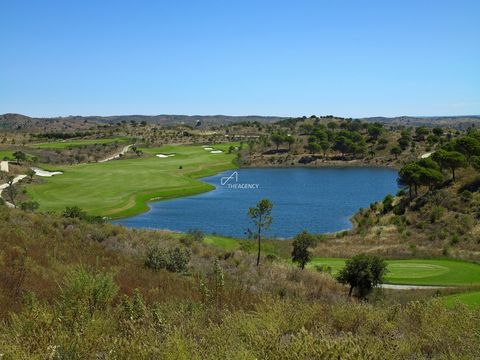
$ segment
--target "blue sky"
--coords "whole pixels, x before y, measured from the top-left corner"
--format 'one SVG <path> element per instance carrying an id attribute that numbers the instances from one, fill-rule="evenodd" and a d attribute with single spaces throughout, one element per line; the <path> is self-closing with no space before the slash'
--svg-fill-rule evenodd
<path id="1" fill-rule="evenodd" d="M 140 114 L 175 114 L 280 115 L 284 116 L 332 114 L 351 117 L 413 115 L 453 115 L 480 114 L 480 1 L 361 1 L 355 0 L 277 1 L 208 1 L 105 1 L 72 0 L 66 1 L 18 1 L 0 0 L 0 113 L 15 112 L 35 116 Z"/>

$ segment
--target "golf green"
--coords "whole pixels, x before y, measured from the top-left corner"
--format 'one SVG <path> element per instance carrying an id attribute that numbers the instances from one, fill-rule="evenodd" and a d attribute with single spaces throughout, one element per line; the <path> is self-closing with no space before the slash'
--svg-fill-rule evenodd
<path id="1" fill-rule="evenodd" d="M 40 209 L 44 211 L 61 211 L 67 206 L 78 206 L 92 215 L 115 217 L 130 216 L 148 210 L 147 202 L 152 199 L 164 199 L 194 194 L 211 190 L 212 186 L 196 179 L 217 173 L 235 167 L 234 160 L 236 154 L 228 154 L 227 150 L 231 144 L 214 145 L 215 150 L 222 150 L 222 153 L 212 153 L 201 146 L 183 145 L 172 145 L 159 148 L 143 148 L 144 157 L 109 161 L 104 163 L 96 163 L 57 167 L 56 169 L 65 173 L 64 174 L 44 179 L 42 184 L 28 186 L 27 190 L 30 196 L 40 204 Z M 170 157 L 158 158 L 156 154 L 176 154 Z"/>
<path id="2" fill-rule="evenodd" d="M 480 265 L 473 263 L 453 260 L 435 259 L 408 259 L 406 260 L 387 260 L 388 268 L 388 272 L 385 279 L 387 283 L 398 284 L 425 285 L 437 285 L 441 286 L 456 285 L 471 285 L 480 284 Z M 308 267 L 314 267 L 317 265 L 324 265 L 330 267 L 333 274 L 337 273 L 345 264 L 345 259 L 335 258 L 314 258 Z"/>

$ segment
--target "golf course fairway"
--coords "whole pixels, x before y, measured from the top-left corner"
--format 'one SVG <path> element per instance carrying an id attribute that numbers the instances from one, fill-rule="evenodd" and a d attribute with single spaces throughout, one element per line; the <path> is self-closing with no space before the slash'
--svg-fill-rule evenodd
<path id="1" fill-rule="evenodd" d="M 435 259 L 407 259 L 403 260 L 386 260 L 388 267 L 388 272 L 385 278 L 385 283 L 412 285 L 462 286 L 475 285 L 480 284 L 480 265 L 473 263 L 453 260 Z M 332 274 L 336 274 L 345 264 L 345 259 L 335 258 L 314 258 L 306 267 L 314 267 L 317 265 L 323 265 L 331 268 Z"/>
<path id="2" fill-rule="evenodd" d="M 472 308 L 480 308 L 480 291 L 470 291 L 472 292 L 467 292 L 450 295 L 443 297 L 442 300 L 446 306 L 451 307 L 455 306 L 455 304 L 459 303 L 463 303 L 468 306 Z"/>
<path id="3" fill-rule="evenodd" d="M 113 138 L 87 139 L 72 140 L 64 141 L 56 141 L 52 142 L 40 143 L 29 145 L 34 148 L 45 149 L 64 149 L 72 147 L 77 147 L 89 145 L 102 144 L 108 144 L 116 142 L 121 143 L 125 143 L 131 140 L 127 137 L 117 137 Z"/>
<path id="4" fill-rule="evenodd" d="M 235 168 L 234 160 L 236 153 L 228 154 L 227 150 L 232 143 L 211 146 L 217 151 L 221 149 L 222 153 L 212 153 L 200 146 L 186 145 L 171 145 L 158 148 L 142 148 L 144 157 L 110 161 L 103 163 L 95 163 L 56 167 L 55 170 L 62 171 L 64 174 L 46 179 L 40 184 L 28 186 L 27 190 L 32 199 L 38 202 L 42 211 L 61 211 L 68 206 L 78 206 L 91 215 L 107 216 L 113 218 L 131 216 L 148 210 L 147 202 L 152 199 L 165 199 L 205 192 L 213 189 L 212 185 L 197 180 L 198 178 L 209 176 L 228 169 Z M 170 157 L 160 158 L 155 154 L 176 154 Z"/>

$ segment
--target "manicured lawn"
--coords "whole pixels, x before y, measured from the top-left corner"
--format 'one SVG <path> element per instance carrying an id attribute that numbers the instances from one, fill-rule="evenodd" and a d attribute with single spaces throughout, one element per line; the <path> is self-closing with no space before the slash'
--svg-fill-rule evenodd
<path id="1" fill-rule="evenodd" d="M 394 284 L 431 285 L 471 285 L 480 284 L 480 265 L 472 263 L 459 261 L 438 259 L 408 259 L 406 260 L 387 260 L 389 272 L 386 277 L 386 282 Z M 333 274 L 337 273 L 345 264 L 345 259 L 331 258 L 315 258 L 307 267 L 313 267 L 316 265 L 322 265 L 331 266 Z"/>
<path id="2" fill-rule="evenodd" d="M 107 144 L 112 143 L 116 141 L 120 143 L 123 142 L 128 142 L 130 138 L 124 137 L 117 137 L 113 138 L 91 139 L 70 140 L 50 142 L 45 143 L 31 144 L 30 146 L 35 148 L 54 149 L 64 149 L 70 147 L 77 147 L 86 145 L 103 144 Z"/>
<path id="3" fill-rule="evenodd" d="M 147 157 L 111 161 L 104 163 L 97 163 L 58 167 L 65 174 L 45 179 L 43 184 L 30 186 L 26 189 L 33 199 L 39 202 L 41 211 L 61 211 L 67 206 L 77 205 L 90 214 L 113 217 L 130 216 L 148 210 L 147 202 L 151 199 L 165 199 L 204 192 L 214 189 L 211 185 L 197 180 L 197 178 L 211 175 L 234 167 L 235 154 L 226 153 L 230 144 L 213 146 L 226 152 L 218 154 L 213 154 L 199 146 L 167 146 L 159 148 L 142 149 Z M 160 158 L 153 155 L 161 153 L 176 153 L 174 157 Z"/>
<path id="4" fill-rule="evenodd" d="M 221 248 L 225 250 L 235 250 L 239 248 L 240 244 L 239 245 L 239 240 L 233 238 L 225 237 L 214 235 L 207 235 L 205 238 L 204 243 L 212 245 Z"/>
<path id="5" fill-rule="evenodd" d="M 0 160 L 2 160 L 6 157 L 10 159 L 13 159 L 13 152 L 11 151 L 0 151 Z"/>
<path id="6" fill-rule="evenodd" d="M 475 308 L 480 308 L 480 291 L 474 291 L 472 292 L 467 292 L 456 294 L 446 296 L 442 298 L 442 300 L 445 304 L 445 305 L 449 307 L 453 307 L 457 302 L 460 302 L 465 304 L 470 307 Z"/>

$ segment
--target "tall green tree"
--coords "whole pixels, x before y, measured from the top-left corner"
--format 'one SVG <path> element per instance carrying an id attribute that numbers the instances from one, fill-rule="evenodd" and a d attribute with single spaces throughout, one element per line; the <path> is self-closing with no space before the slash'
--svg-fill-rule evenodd
<path id="1" fill-rule="evenodd" d="M 410 200 L 413 196 L 412 191 L 413 187 L 415 190 L 415 195 L 417 195 L 417 188 L 420 181 L 419 176 L 421 168 L 417 163 L 412 162 L 407 164 L 401 168 L 399 172 L 397 181 L 399 185 L 404 186 L 408 186 L 409 190 Z"/>
<path id="2" fill-rule="evenodd" d="M 17 161 L 19 163 L 26 160 L 27 158 L 27 157 L 25 153 L 21 151 L 17 151 L 12 154 Z"/>
<path id="3" fill-rule="evenodd" d="M 273 134 L 271 137 L 271 141 L 276 145 L 276 149 L 277 151 L 279 150 L 279 146 L 284 142 L 284 137 L 282 135 L 278 134 Z"/>
<path id="4" fill-rule="evenodd" d="M 298 264 L 301 269 L 304 269 L 306 264 L 311 261 L 311 253 L 309 249 L 315 245 L 316 241 L 315 236 L 305 231 L 295 236 L 293 240 L 292 261 Z"/>
<path id="5" fill-rule="evenodd" d="M 451 170 L 453 179 L 455 182 L 455 170 L 459 168 L 466 167 L 467 163 L 465 156 L 459 152 L 455 151 L 450 151 L 440 150 L 435 152 L 432 156 L 435 161 L 440 164 L 441 168 L 447 168 Z"/>
<path id="6" fill-rule="evenodd" d="M 257 261 L 256 265 L 258 266 L 260 262 L 262 232 L 270 227 L 273 219 L 271 215 L 272 211 L 273 205 L 270 200 L 266 199 L 261 199 L 255 207 L 249 208 L 248 213 L 249 216 L 253 221 L 256 228 L 256 235 L 258 243 L 258 250 Z"/>
<path id="7" fill-rule="evenodd" d="M 456 140 L 454 143 L 454 146 L 457 151 L 460 152 L 466 156 L 467 160 L 469 160 L 471 156 L 479 156 L 480 154 L 480 143 L 475 137 L 471 136 L 466 136 Z"/>
<path id="8" fill-rule="evenodd" d="M 284 140 L 285 140 L 285 141 L 288 145 L 289 152 L 291 150 L 291 146 L 295 143 L 295 138 L 291 135 L 287 135 Z"/>

